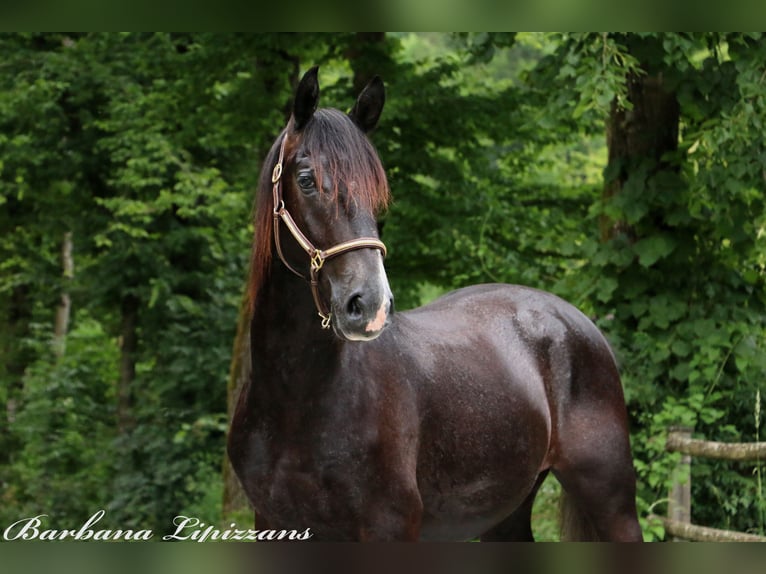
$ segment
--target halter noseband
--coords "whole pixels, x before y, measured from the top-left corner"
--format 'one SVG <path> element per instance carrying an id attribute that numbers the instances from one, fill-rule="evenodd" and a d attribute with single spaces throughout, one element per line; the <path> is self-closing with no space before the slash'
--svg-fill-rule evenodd
<path id="1" fill-rule="evenodd" d="M 319 273 L 323 266 L 325 261 L 353 250 L 370 248 L 379 250 L 385 258 L 387 251 L 385 245 L 377 238 L 365 237 L 343 242 L 325 250 L 317 249 L 301 231 L 286 208 L 282 198 L 281 181 L 287 132 L 284 133 L 280 147 L 278 160 L 272 172 L 273 194 L 274 239 L 278 256 L 287 268 L 296 275 L 309 281 L 313 297 L 318 313 L 322 320 L 321 324 L 323 329 L 329 329 L 331 318 L 331 313 L 326 307 L 320 296 L 319 289 Z M 282 252 L 279 235 L 279 224 L 280 218 L 302 249 L 308 254 L 310 261 L 310 278 L 308 279 L 288 263 Z"/>

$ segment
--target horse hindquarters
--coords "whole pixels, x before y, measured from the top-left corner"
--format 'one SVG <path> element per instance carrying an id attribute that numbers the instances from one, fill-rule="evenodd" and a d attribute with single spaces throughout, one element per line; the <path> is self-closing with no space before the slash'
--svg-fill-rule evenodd
<path id="1" fill-rule="evenodd" d="M 598 439 L 578 441 L 575 434 L 560 442 L 561 454 L 552 471 L 563 487 L 562 514 L 562 540 L 641 541 L 642 537 L 635 506 L 635 473 L 629 447 L 629 437 L 623 427 L 615 428 L 613 420 L 591 413 L 589 423 L 592 427 L 591 432 L 600 432 Z"/>
<path id="2" fill-rule="evenodd" d="M 548 294 L 527 292 L 526 301 L 515 311 L 516 325 L 542 376 L 551 423 L 551 434 L 545 468 L 551 469 L 565 491 L 564 534 L 565 539 L 590 539 L 622 541 L 641 540 L 641 533 L 635 509 L 635 474 L 630 446 L 627 411 L 618 369 L 612 352 L 605 338 L 588 318 L 570 304 Z"/>
<path id="3" fill-rule="evenodd" d="M 552 466 L 553 473 L 563 487 L 561 515 L 563 540 L 642 541 L 642 536 L 635 507 L 636 481 L 631 452 L 626 410 L 619 376 L 610 356 L 602 358 L 601 362 L 589 369 L 586 380 L 575 371 L 573 378 L 574 387 L 565 408 L 559 409 L 555 449 L 557 454 Z"/>

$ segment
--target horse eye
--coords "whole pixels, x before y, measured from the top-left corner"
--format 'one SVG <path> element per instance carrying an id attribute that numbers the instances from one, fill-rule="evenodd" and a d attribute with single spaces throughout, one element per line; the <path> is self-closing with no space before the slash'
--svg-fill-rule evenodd
<path id="1" fill-rule="evenodd" d="M 297 177 L 297 182 L 302 191 L 307 192 L 313 191 L 315 187 L 314 179 L 311 175 L 307 174 L 302 174 Z"/>

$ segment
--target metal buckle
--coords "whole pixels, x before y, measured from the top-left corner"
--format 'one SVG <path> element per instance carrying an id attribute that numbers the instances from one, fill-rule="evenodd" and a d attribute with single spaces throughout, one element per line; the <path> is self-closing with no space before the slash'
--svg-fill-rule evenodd
<path id="1" fill-rule="evenodd" d="M 321 324 L 322 329 L 329 329 L 331 321 L 331 313 L 325 316 L 320 311 L 318 314 L 321 318 L 322 319 Z"/>
<path id="2" fill-rule="evenodd" d="M 281 177 L 282 171 L 282 164 L 281 162 L 276 164 L 273 170 L 272 179 L 272 183 L 277 183 Z"/>

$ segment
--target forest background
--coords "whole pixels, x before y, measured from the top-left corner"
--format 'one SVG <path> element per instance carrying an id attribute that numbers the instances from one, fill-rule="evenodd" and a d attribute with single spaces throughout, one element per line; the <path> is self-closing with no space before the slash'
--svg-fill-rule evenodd
<path id="1" fill-rule="evenodd" d="M 323 105 L 346 109 L 370 76 L 382 75 L 389 95 L 381 124 L 372 136 L 388 174 L 395 200 L 381 223 L 389 254 L 386 265 L 399 310 L 418 305 L 452 288 L 485 281 L 521 283 L 554 292 L 581 308 L 606 333 L 621 363 L 639 484 L 638 501 L 646 540 L 663 539 L 662 527 L 645 517 L 663 512 L 675 457 L 663 451 L 668 425 L 687 425 L 709 440 L 754 441 L 762 438 L 761 391 L 766 371 L 766 143 L 766 36 L 758 33 L 544 34 L 341 33 L 337 34 L 0 34 L 0 406 L 0 525 L 45 512 L 54 526 L 79 525 L 98 509 L 106 509 L 103 527 L 172 530 L 172 517 L 183 513 L 212 524 L 249 523 L 252 518 L 223 457 L 229 406 L 246 372 L 245 317 L 240 311 L 248 269 L 253 194 L 262 159 L 287 119 L 293 87 L 304 70 L 319 64 Z M 693 522 L 765 534 L 764 464 L 695 460 L 693 466 Z M 549 483 L 536 506 L 536 534 L 555 540 L 555 484 Z"/>

